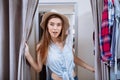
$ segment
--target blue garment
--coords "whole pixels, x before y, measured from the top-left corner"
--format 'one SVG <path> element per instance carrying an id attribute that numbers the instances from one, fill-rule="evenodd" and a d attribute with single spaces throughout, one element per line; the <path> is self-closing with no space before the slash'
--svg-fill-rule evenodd
<path id="1" fill-rule="evenodd" d="M 62 51 L 57 45 L 52 42 L 51 43 L 49 47 L 47 59 L 46 66 L 47 76 L 47 80 L 50 80 L 50 75 L 52 74 L 50 74 L 48 69 L 49 69 L 54 73 L 56 74 L 64 80 L 74 80 L 73 73 L 75 66 L 74 62 L 74 58 L 72 50 L 72 46 L 71 42 L 73 42 L 69 40 L 67 36 L 67 38 L 63 49 Z"/>
<path id="2" fill-rule="evenodd" d="M 120 79 L 120 71 L 119 67 L 118 60 L 120 57 L 120 5 L 119 0 L 114 0 L 115 6 L 115 37 L 114 35 L 115 39 L 114 42 L 115 40 L 114 44 L 115 43 L 114 45 L 116 46 L 112 46 L 116 48 L 113 50 L 111 51 L 114 51 L 115 54 L 113 60 L 114 58 L 115 64 L 115 65 L 110 68 L 110 76 L 111 80 L 115 80 Z"/>
<path id="3" fill-rule="evenodd" d="M 114 9 L 114 4 L 113 0 L 108 0 L 108 16 L 109 28 L 113 27 L 114 20 L 115 16 L 114 18 L 115 14 Z"/>
<path id="4" fill-rule="evenodd" d="M 111 53 L 113 54 L 112 57 L 111 61 L 110 62 L 110 67 L 113 67 L 115 63 L 115 52 L 116 40 L 116 23 L 115 25 L 116 21 L 115 19 L 114 24 L 112 30 L 113 28 L 112 33 L 111 48 Z"/>
<path id="5" fill-rule="evenodd" d="M 119 78 L 120 80 L 120 70 L 118 68 L 118 58 L 120 58 L 120 5 L 119 0 L 115 0 L 115 4 L 116 8 L 115 7 L 116 13 L 115 15 L 116 19 L 116 43 L 115 50 L 116 48 L 115 53 L 115 65 L 114 70 L 115 68 L 115 74 L 118 80 Z"/>
<path id="6" fill-rule="evenodd" d="M 117 74 L 117 60 L 118 56 L 120 53 L 119 54 L 120 50 L 119 52 L 120 44 L 119 40 L 120 38 L 120 4 L 118 0 L 113 1 L 115 2 L 115 12 L 116 26 L 116 40 L 115 53 L 115 74 Z"/>

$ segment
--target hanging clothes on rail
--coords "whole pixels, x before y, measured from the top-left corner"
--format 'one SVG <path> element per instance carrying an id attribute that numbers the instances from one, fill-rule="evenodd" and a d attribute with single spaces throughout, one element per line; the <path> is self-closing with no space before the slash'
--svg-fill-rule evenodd
<path id="1" fill-rule="evenodd" d="M 96 63 L 95 67 L 97 70 L 96 69 L 95 75 L 97 75 L 97 77 L 95 77 L 95 80 L 116 80 L 120 80 L 120 0 L 98 0 L 94 0 L 94 2 L 91 0 L 92 10 L 93 14 L 93 18 L 95 26 L 95 60 L 97 60 L 99 59 L 96 59 L 101 57 L 100 62 L 101 60 L 100 64 Z M 103 10 L 102 14 L 100 10 L 99 10 L 102 6 L 103 5 L 99 5 L 100 3 L 100 1 L 103 1 L 104 6 L 103 6 Z M 100 76 L 98 76 L 98 72 L 97 71 L 100 71 Z M 98 35 L 98 31 L 99 33 L 99 38 L 97 37 Z M 99 68 L 98 69 L 98 64 L 101 67 Z M 99 19 L 103 18 L 102 19 L 102 20 Z M 99 42 L 96 41 L 99 40 Z M 101 25 L 100 23 L 101 21 Z M 99 43 L 100 41 L 100 45 Z M 99 49 L 100 46 L 100 50 Z M 100 51 L 100 55 L 99 54 Z M 100 61 L 96 61 L 98 62 Z M 101 76 L 101 79 L 100 78 Z"/>

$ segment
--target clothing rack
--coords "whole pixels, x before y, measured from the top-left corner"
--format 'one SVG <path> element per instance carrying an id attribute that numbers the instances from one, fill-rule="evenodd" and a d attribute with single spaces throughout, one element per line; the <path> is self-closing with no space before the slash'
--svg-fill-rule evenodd
<path id="1" fill-rule="evenodd" d="M 109 44 L 105 45 L 103 45 L 104 44 L 107 43 L 103 41 L 103 44 L 102 45 L 100 44 L 101 43 L 100 40 L 101 38 L 100 39 L 100 34 L 101 26 L 103 27 L 101 28 L 106 27 L 106 26 L 102 26 L 105 24 L 102 25 L 101 22 L 102 24 L 103 13 L 103 9 L 104 11 L 105 15 L 104 14 L 104 19 L 106 18 L 106 23 L 107 21 L 107 20 L 110 21 L 117 21 L 117 24 L 116 23 L 116 22 L 113 22 L 113 25 L 112 26 L 108 26 L 108 25 L 112 25 L 110 24 L 108 24 L 109 22 L 107 24 L 107 28 L 103 29 L 104 30 L 108 29 L 108 31 L 111 27 L 111 29 L 115 28 L 113 26 L 117 25 L 117 26 L 118 29 L 116 29 L 117 34 L 119 33 L 120 36 L 120 24 L 119 26 L 120 22 L 120 0 L 91 0 L 92 11 L 94 24 L 95 24 L 95 71 L 96 69 L 95 74 L 95 80 L 120 80 L 120 58 L 117 56 L 120 55 L 120 50 L 119 46 L 120 41 L 119 37 L 115 36 L 114 37 L 114 38 L 110 36 L 111 40 L 114 41 L 111 39 L 119 39 L 118 40 L 119 42 L 117 43 L 118 42 L 114 42 L 111 44 L 116 46 L 112 46 L 113 50 L 109 49 L 110 50 L 112 51 L 108 51 L 113 53 L 115 49 L 117 51 L 113 56 L 113 54 L 108 57 L 109 56 L 104 56 L 104 52 L 102 53 L 101 52 L 101 46 L 102 46 L 103 46 L 103 48 Z M 110 1 L 114 1 L 115 10 L 114 8 L 113 10 L 113 4 L 112 6 Z M 110 11 L 109 10 L 105 10 L 107 8 L 111 9 L 110 10 L 111 14 L 107 14 L 105 13 L 109 13 L 106 11 Z M 111 17 L 111 15 L 115 15 L 114 17 L 116 17 L 111 19 L 113 20 L 109 20 L 109 17 Z M 109 8 L 108 5 L 108 3 L 107 5 L 106 1 L 109 1 Z M 114 10 L 116 12 L 113 14 Z M 102 55 L 102 59 L 101 57 L 101 53 Z M 107 15 L 108 15 L 107 17 L 105 16 Z M 101 41 L 103 40 L 105 39 L 102 39 Z M 111 48 L 111 46 L 108 47 Z M 106 47 L 107 49 L 109 48 L 107 47 Z M 106 3 L 106 8 L 105 6 Z M 116 44 L 118 45 L 115 45 Z"/>
<path id="2" fill-rule="evenodd" d="M 107 62 L 107 67 L 109 76 L 110 77 L 106 79 L 109 80 L 120 80 L 120 65 L 119 67 L 120 60 L 118 56 L 120 55 L 120 50 L 119 52 L 120 45 L 119 47 L 120 39 L 119 40 L 120 36 L 119 38 L 120 32 L 120 18 L 119 20 L 120 16 L 119 17 L 120 13 L 120 10 L 119 12 L 120 6 L 119 0 L 104 0 L 104 5 L 102 14 L 102 18 L 103 18 L 102 21 L 102 25 L 101 31 L 104 30 L 104 27 L 107 27 L 105 26 L 103 26 L 103 24 L 107 22 L 105 22 L 103 20 L 104 19 L 107 20 L 108 24 L 109 25 L 107 25 L 110 32 L 108 32 L 110 34 L 107 34 L 107 35 L 109 38 L 107 45 L 106 46 L 106 42 L 104 42 L 104 39 L 102 39 L 103 41 L 102 46 L 101 44 L 99 45 L 103 47 L 102 48 L 103 53 L 101 53 L 102 55 L 102 60 L 103 64 L 105 61 L 105 65 L 104 63 L 105 66 Z M 108 44 L 110 44 L 110 46 L 108 46 L 109 49 L 110 47 L 110 51 L 109 51 L 111 55 L 110 56 L 106 56 L 107 53 L 106 48 L 104 50 L 104 46 L 105 47 L 107 47 Z M 101 35 L 105 34 L 106 34 L 107 33 L 106 32 L 102 32 L 104 33 L 100 32 L 103 34 Z M 108 14 L 108 17 L 105 17 L 105 14 Z M 104 38 L 104 37 L 103 35 L 102 38 Z M 105 11 L 108 10 L 107 12 Z M 107 36 L 105 35 L 105 37 Z"/>

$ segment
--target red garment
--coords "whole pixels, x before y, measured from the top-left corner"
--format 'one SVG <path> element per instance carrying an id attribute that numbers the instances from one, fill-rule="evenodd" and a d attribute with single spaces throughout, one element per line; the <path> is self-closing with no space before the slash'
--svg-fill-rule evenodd
<path id="1" fill-rule="evenodd" d="M 110 49 L 111 45 L 111 29 L 109 28 L 108 17 L 108 0 L 104 0 L 104 6 L 102 14 L 102 24 L 100 32 L 100 43 L 101 57 L 102 61 L 104 61 L 105 62 L 110 60 L 112 56 Z"/>

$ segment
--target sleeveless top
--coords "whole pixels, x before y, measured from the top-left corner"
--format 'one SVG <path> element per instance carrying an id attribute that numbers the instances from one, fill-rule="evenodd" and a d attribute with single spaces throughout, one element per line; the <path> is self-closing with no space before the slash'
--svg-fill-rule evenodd
<path id="1" fill-rule="evenodd" d="M 72 40 L 69 40 L 69 37 L 67 37 L 66 40 L 64 47 L 62 50 L 55 44 L 52 42 L 51 43 L 48 50 L 48 54 L 46 64 L 46 70 L 47 76 L 47 80 L 50 80 L 51 75 L 51 71 L 52 72 L 56 74 L 60 77 L 63 79 L 61 80 L 74 80 L 73 73 L 75 66 L 74 62 L 74 58 L 72 48 Z"/>

